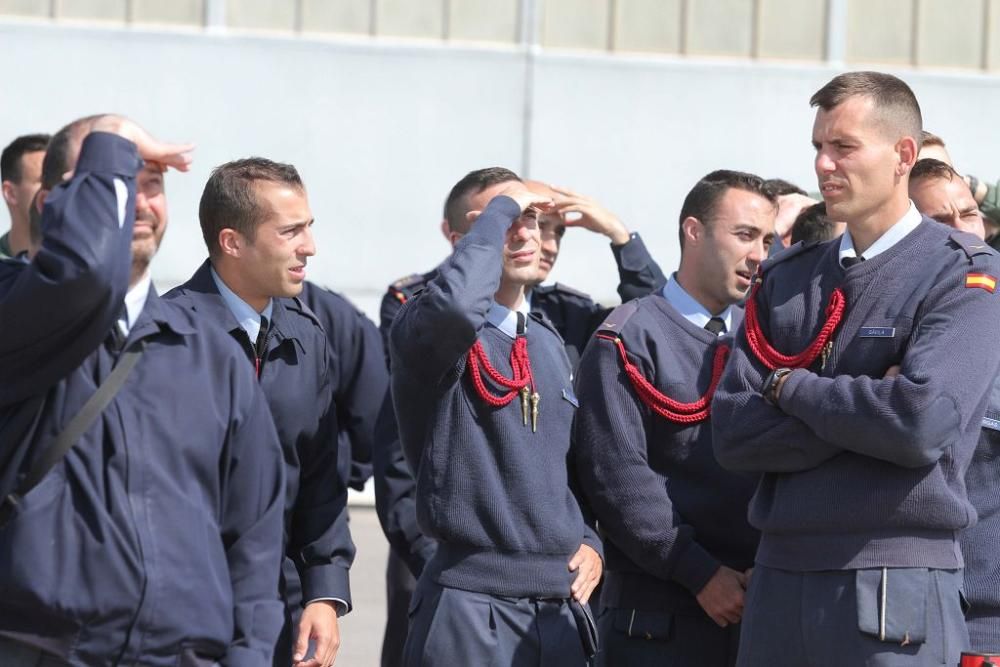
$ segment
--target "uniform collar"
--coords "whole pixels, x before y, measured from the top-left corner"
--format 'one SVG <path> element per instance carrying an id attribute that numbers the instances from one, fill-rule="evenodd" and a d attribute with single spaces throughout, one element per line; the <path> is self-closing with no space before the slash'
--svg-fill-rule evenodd
<path id="1" fill-rule="evenodd" d="M 669 277 L 662 291 L 662 296 L 687 320 L 699 328 L 704 328 L 712 317 L 721 317 L 726 325 L 726 332 L 732 332 L 732 319 L 733 305 L 728 306 L 719 315 L 713 315 L 699 302 L 684 289 L 676 279 L 676 272 Z"/>
<path id="2" fill-rule="evenodd" d="M 512 339 L 516 338 L 517 328 L 517 313 L 519 312 L 525 317 L 525 326 L 527 327 L 528 316 L 530 309 L 529 303 L 527 299 L 523 299 L 520 306 L 516 311 L 510 309 L 495 302 L 494 301 L 486 317 L 488 323 L 498 329 L 507 336 Z"/>
<path id="3" fill-rule="evenodd" d="M 865 251 L 861 255 L 861 259 L 868 260 L 888 250 L 910 233 L 921 223 L 922 217 L 911 200 L 909 208 L 902 218 L 885 232 Z M 844 259 L 858 257 L 853 242 L 849 229 L 841 236 L 838 259 L 842 267 Z"/>
<path id="4" fill-rule="evenodd" d="M 129 288 L 124 299 L 124 312 L 117 322 L 120 329 L 127 336 L 134 325 L 138 320 L 147 301 L 151 286 L 151 275 L 148 270 L 137 284 Z"/>
<path id="5" fill-rule="evenodd" d="M 265 317 L 270 324 L 272 319 L 273 299 L 269 299 L 264 311 L 259 313 L 228 287 L 214 269 L 214 267 L 209 267 L 210 275 L 224 302 L 239 324 L 247 333 L 251 341 L 256 341 L 261 325 L 261 316 Z"/>

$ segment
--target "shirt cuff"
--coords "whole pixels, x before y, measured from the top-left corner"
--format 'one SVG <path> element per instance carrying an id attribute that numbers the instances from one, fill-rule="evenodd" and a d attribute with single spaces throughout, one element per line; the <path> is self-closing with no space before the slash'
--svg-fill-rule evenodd
<path id="1" fill-rule="evenodd" d="M 305 607 L 315 602 L 331 602 L 334 604 L 338 618 L 348 614 L 351 608 L 347 602 L 339 598 L 317 598 L 309 600 L 305 603 Z"/>
<path id="2" fill-rule="evenodd" d="M 347 613 L 352 609 L 348 569 L 335 564 L 323 564 L 304 568 L 300 573 L 302 589 L 302 599 L 310 601 L 325 600 L 338 600 L 342 602 L 345 608 L 343 614 Z"/>
<path id="3" fill-rule="evenodd" d="M 107 173 L 133 178 L 142 167 L 143 163 L 138 154 L 135 144 L 115 134 L 103 132 L 94 132 L 87 135 L 82 144 L 78 161 L 74 173 L 84 173 L 88 172 Z"/>

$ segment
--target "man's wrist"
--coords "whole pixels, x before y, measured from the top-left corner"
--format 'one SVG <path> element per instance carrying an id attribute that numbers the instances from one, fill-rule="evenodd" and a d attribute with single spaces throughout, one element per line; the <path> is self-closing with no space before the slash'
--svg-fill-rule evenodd
<path id="1" fill-rule="evenodd" d="M 608 231 L 605 235 L 609 238 L 612 246 L 623 246 L 633 239 L 633 235 L 619 222 L 617 227 Z"/>
<path id="2" fill-rule="evenodd" d="M 776 368 L 766 377 L 761 390 L 761 394 L 766 401 L 777 407 L 780 396 L 781 389 L 788 376 L 793 370 L 789 368 Z"/>
<path id="3" fill-rule="evenodd" d="M 337 598 L 319 598 L 308 601 L 303 607 L 307 607 L 312 604 L 317 603 L 325 603 L 333 607 L 335 612 L 338 617 L 344 616 L 348 611 L 349 608 L 347 604 L 344 600 Z"/>

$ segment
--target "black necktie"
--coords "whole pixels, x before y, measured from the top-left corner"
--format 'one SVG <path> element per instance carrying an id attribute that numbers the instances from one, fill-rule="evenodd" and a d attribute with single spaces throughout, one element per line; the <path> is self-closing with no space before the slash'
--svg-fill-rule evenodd
<path id="1" fill-rule="evenodd" d="M 844 257 L 841 261 L 844 268 L 849 268 L 862 262 L 865 261 L 864 257 Z"/>
<path id="2" fill-rule="evenodd" d="M 268 330 L 268 321 L 266 317 L 262 316 L 261 315 L 259 332 L 258 333 L 255 344 L 255 350 L 258 358 L 263 358 L 264 354 Z"/>
<path id="3" fill-rule="evenodd" d="M 524 314 L 520 312 L 516 312 L 517 321 L 516 330 L 516 335 L 521 336 L 525 334 L 526 324 L 526 320 Z"/>
<path id="4" fill-rule="evenodd" d="M 705 324 L 704 329 L 716 335 L 717 336 L 726 332 L 726 328 L 725 321 L 719 317 L 713 317 Z"/>
<path id="5" fill-rule="evenodd" d="M 260 378 L 264 358 L 268 327 L 267 317 L 261 316 L 260 326 L 254 347 L 255 351 L 255 368 L 258 379 Z"/>

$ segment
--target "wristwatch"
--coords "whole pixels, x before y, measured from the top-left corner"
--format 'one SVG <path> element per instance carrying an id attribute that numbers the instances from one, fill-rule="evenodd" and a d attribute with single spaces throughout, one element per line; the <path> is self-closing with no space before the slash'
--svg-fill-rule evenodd
<path id="1" fill-rule="evenodd" d="M 793 369 L 787 368 L 777 368 L 770 373 L 765 380 L 762 387 L 761 394 L 766 401 L 777 407 L 777 399 L 775 392 L 781 379 L 792 372 Z"/>

